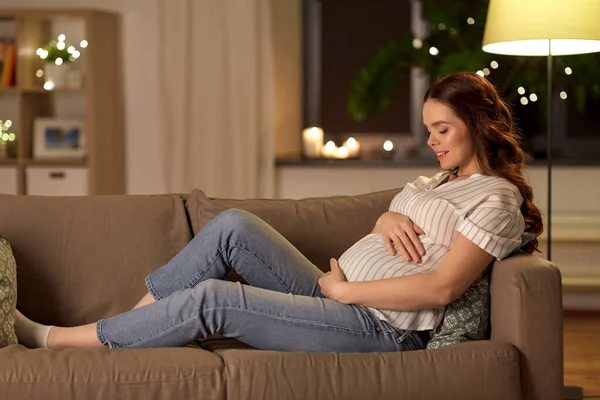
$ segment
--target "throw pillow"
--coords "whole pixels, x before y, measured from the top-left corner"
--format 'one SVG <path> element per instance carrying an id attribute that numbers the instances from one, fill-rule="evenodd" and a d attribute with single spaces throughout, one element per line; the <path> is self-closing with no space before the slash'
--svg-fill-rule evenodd
<path id="1" fill-rule="evenodd" d="M 0 237 L 0 348 L 10 345 L 18 343 L 14 327 L 14 323 L 17 295 L 16 266 L 16 262 L 14 258 L 10 244 L 4 239 Z"/>
<path id="2" fill-rule="evenodd" d="M 519 246 L 513 253 L 515 253 L 521 250 L 522 248 L 536 237 L 535 233 L 529 232 L 524 232 L 522 236 L 521 237 L 521 242 Z"/>
<path id="3" fill-rule="evenodd" d="M 433 330 L 431 339 L 427 345 L 427 349 L 433 349 L 464 342 L 475 340 L 482 340 L 487 339 L 488 335 L 490 304 L 490 285 L 491 273 L 493 266 L 493 262 L 475 281 L 462 296 L 447 306 L 441 323 Z M 536 237 L 533 233 L 525 232 L 521 237 L 521 242 L 518 248 L 513 251 L 510 256 L 518 253 L 528 243 Z"/>
<path id="4" fill-rule="evenodd" d="M 492 266 L 490 265 L 476 280 L 467 290 L 463 295 L 453 302 L 446 306 L 446 308 L 443 319 L 433 331 L 432 336 L 427 345 L 427 349 L 433 349 L 464 342 L 475 340 L 486 340 L 489 321 L 490 289 L 490 279 Z"/>

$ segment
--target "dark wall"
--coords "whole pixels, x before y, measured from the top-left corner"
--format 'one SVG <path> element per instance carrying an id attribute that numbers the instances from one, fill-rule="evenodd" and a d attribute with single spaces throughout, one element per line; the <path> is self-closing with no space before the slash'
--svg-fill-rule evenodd
<path id="1" fill-rule="evenodd" d="M 355 122 L 346 111 L 346 107 L 350 85 L 358 70 L 367 64 L 379 46 L 394 37 L 398 37 L 410 31 L 410 2 L 406 0 L 320 0 L 321 16 L 320 89 L 320 124 L 327 133 L 410 133 L 410 85 L 408 77 L 400 86 L 396 92 L 389 109 L 380 114 L 367 117 L 365 121 Z"/>

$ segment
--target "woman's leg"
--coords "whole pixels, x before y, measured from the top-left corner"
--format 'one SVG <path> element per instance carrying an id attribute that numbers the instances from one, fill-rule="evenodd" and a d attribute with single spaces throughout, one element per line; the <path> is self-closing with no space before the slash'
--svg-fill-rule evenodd
<path id="1" fill-rule="evenodd" d="M 342 304 L 329 299 L 281 293 L 231 282 L 211 279 L 204 281 L 192 288 L 184 289 L 154 303 L 111 318 L 98 321 L 95 332 L 91 326 L 53 330 L 48 341 L 49 348 L 76 347 L 90 342 L 95 346 L 103 344 L 113 348 L 129 347 L 146 348 L 181 346 L 217 333 L 239 340 L 259 349 L 286 351 L 341 352 L 381 352 L 422 349 L 425 345 L 415 332 L 402 333 L 376 318 L 362 307 Z"/>
<path id="2" fill-rule="evenodd" d="M 141 307 L 155 302 L 155 301 L 151 293 L 149 292 L 147 292 L 138 302 L 133 308 L 134 309 L 140 308 Z"/>
<path id="3" fill-rule="evenodd" d="M 143 297 L 135 308 L 149 304 L 156 300 L 164 298 L 181 289 L 191 288 L 208 279 L 223 279 L 232 268 L 252 286 L 287 293 L 322 297 L 318 281 L 323 272 L 316 267 L 279 233 L 264 221 L 252 214 L 238 209 L 231 209 L 221 213 L 202 228 L 199 232 L 183 249 L 164 266 L 151 273 L 145 280 L 150 293 Z"/>
<path id="4" fill-rule="evenodd" d="M 149 292 L 138 303 L 134 309 L 153 303 L 157 299 L 164 298 L 181 289 L 194 287 L 200 283 L 209 279 L 223 279 L 233 267 L 250 285 L 275 291 L 310 296 L 322 297 L 317 281 L 323 273 L 307 259 L 281 235 L 264 221 L 250 213 L 237 209 L 231 209 L 221 213 L 202 228 L 198 234 L 174 257 L 164 266 L 156 270 L 145 279 Z M 50 346 L 56 343 L 56 339 L 66 338 L 67 343 L 75 343 L 85 329 L 77 330 L 67 328 L 47 327 L 28 320 L 23 324 L 27 331 L 34 331 L 29 327 L 34 326 L 36 332 L 43 332 L 46 336 L 35 341 L 27 341 L 27 345 L 33 347 L 43 347 L 47 340 Z M 86 339 L 81 342 L 84 347 L 88 345 L 90 336 L 83 335 Z M 91 335 L 91 341 L 96 339 Z"/>

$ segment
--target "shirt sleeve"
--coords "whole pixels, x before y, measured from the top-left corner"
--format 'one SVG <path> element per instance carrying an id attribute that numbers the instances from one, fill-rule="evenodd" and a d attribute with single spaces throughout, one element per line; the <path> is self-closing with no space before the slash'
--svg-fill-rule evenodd
<path id="1" fill-rule="evenodd" d="M 459 224 L 458 231 L 478 246 L 500 261 L 513 252 L 521 244 L 521 238 L 525 228 L 525 222 L 520 210 L 520 197 L 508 194 L 493 194 L 485 198 L 466 215 L 464 221 Z"/>

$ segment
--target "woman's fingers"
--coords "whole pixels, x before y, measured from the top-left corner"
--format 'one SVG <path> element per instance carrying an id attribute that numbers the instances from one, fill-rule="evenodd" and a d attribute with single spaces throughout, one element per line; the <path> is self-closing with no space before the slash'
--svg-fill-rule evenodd
<path id="1" fill-rule="evenodd" d="M 420 239 L 415 231 L 409 231 L 411 230 L 407 231 L 407 234 L 410 239 L 418 252 L 421 256 L 425 255 L 425 252 L 424 247 Z"/>
<path id="2" fill-rule="evenodd" d="M 397 251 L 390 255 L 395 255 L 398 253 L 409 262 L 411 261 L 411 256 L 405 247 L 402 240 L 397 234 L 399 232 L 393 232 L 395 233 L 391 235 L 393 245 Z"/>
<path id="3" fill-rule="evenodd" d="M 421 257 L 425 255 L 425 249 L 418 235 L 425 234 L 422 229 L 407 218 L 406 219 L 407 223 L 403 223 L 391 229 L 386 233 L 381 232 L 384 243 L 389 254 L 393 256 L 399 254 L 408 262 L 421 262 Z"/>
<path id="4" fill-rule="evenodd" d="M 396 234 L 388 235 L 383 235 L 382 237 L 385 245 L 390 255 L 394 256 L 399 253 L 406 261 L 410 262 L 414 261 L 410 254 L 407 250 L 402 239 Z"/>
<path id="5" fill-rule="evenodd" d="M 395 252 L 393 241 L 390 237 L 386 235 L 382 235 L 382 238 L 387 249 L 389 254 L 393 256 L 396 254 L 396 250 Z"/>
<path id="6" fill-rule="evenodd" d="M 399 236 L 406 250 L 410 256 L 410 261 L 420 262 L 420 255 L 416 248 L 411 239 L 407 234 L 406 232 L 400 231 L 398 236 Z"/>
<path id="7" fill-rule="evenodd" d="M 394 246 L 396 251 L 390 255 L 395 255 L 399 252 L 408 262 L 412 261 L 412 258 L 410 253 L 408 252 L 403 240 L 402 241 L 401 237 L 396 234 L 392 234 L 391 236 L 392 240 L 392 246 Z"/>
<path id="8" fill-rule="evenodd" d="M 420 235 L 424 234 L 424 232 L 419 226 L 414 223 L 412 223 L 413 229 L 418 235 Z"/>

